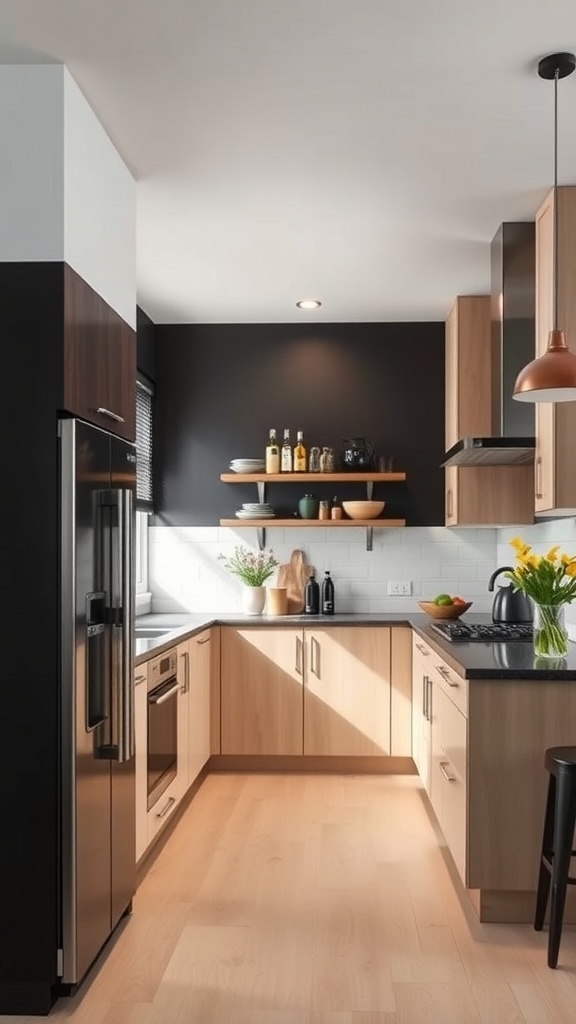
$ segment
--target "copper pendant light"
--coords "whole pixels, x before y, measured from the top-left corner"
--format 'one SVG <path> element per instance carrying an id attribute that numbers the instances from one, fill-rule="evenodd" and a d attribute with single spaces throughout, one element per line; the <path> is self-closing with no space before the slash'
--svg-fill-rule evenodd
<path id="1" fill-rule="evenodd" d="M 554 200 L 553 249 L 553 328 L 549 334 L 546 353 L 532 361 L 520 372 L 515 383 L 513 398 L 520 401 L 533 402 L 559 402 L 576 400 L 576 355 L 568 348 L 564 332 L 558 328 L 558 210 L 557 153 L 558 145 L 557 90 L 558 80 L 572 74 L 576 67 L 576 56 L 572 53 L 556 53 L 541 59 L 538 65 L 538 73 L 541 78 L 554 81 L 554 183 L 553 196 Z"/>

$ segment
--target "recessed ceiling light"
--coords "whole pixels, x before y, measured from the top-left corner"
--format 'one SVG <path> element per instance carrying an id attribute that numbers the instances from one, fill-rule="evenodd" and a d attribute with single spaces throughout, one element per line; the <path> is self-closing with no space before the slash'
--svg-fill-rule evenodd
<path id="1" fill-rule="evenodd" d="M 305 310 L 312 310 L 317 308 L 321 306 L 322 304 L 320 300 L 310 299 L 306 299 L 295 302 L 298 308 Z"/>

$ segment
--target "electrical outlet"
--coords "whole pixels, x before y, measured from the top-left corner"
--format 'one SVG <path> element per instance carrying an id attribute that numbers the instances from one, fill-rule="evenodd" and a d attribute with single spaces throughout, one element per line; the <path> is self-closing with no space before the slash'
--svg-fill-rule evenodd
<path id="1" fill-rule="evenodd" d="M 412 590 L 412 581 L 400 581 L 390 582 L 389 580 L 387 590 L 388 596 L 411 596 Z"/>

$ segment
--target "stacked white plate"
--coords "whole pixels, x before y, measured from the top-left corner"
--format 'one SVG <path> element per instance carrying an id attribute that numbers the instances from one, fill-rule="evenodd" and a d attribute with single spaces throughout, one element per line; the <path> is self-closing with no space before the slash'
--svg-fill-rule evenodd
<path id="1" fill-rule="evenodd" d="M 244 474 L 261 472 L 265 470 L 265 462 L 262 458 L 256 459 L 239 458 L 231 460 L 230 465 L 230 469 L 235 472 Z"/>
<path id="2" fill-rule="evenodd" d="M 262 519 L 273 518 L 275 515 L 274 509 L 267 503 L 244 503 L 241 508 L 235 512 L 236 516 L 241 519 Z"/>

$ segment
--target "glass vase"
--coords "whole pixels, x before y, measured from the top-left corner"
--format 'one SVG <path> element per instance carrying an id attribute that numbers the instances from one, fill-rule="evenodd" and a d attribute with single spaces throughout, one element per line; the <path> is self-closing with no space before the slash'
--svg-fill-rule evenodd
<path id="1" fill-rule="evenodd" d="M 566 657 L 568 651 L 568 635 L 565 625 L 565 604 L 547 605 L 540 605 L 534 601 L 533 636 L 534 653 L 537 657 L 556 658 Z"/>

